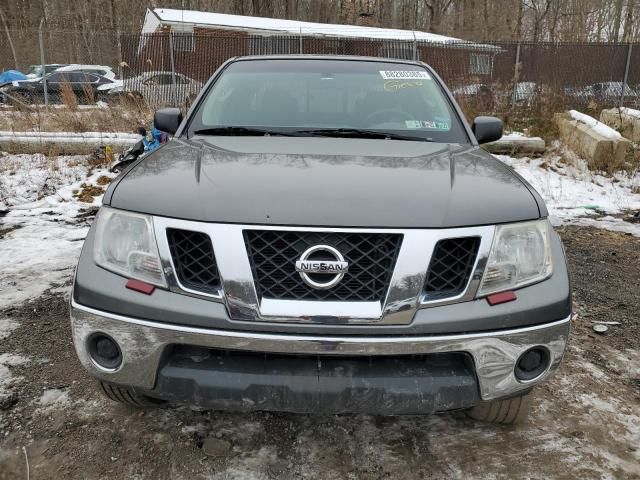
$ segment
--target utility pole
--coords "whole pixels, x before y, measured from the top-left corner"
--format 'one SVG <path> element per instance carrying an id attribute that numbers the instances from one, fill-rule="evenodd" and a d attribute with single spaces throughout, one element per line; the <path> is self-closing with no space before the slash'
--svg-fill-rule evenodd
<path id="1" fill-rule="evenodd" d="M 45 66 L 44 47 L 42 34 L 42 30 L 45 19 L 44 17 L 40 20 L 39 31 L 39 35 L 40 57 L 42 73 L 42 80 L 43 84 L 44 96 L 45 107 L 48 112 L 48 94 L 46 74 Z"/>

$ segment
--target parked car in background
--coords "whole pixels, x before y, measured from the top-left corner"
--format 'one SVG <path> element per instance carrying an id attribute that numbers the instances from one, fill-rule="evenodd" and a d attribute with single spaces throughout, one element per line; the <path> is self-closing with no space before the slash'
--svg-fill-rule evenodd
<path id="1" fill-rule="evenodd" d="M 498 87 L 481 83 L 472 84 L 462 85 L 452 90 L 453 95 L 455 96 L 457 100 L 467 103 L 471 102 L 478 106 L 482 110 L 493 110 L 498 101 Z"/>
<path id="2" fill-rule="evenodd" d="M 134 98 L 143 99 L 147 104 L 155 106 L 180 103 L 186 102 L 200 91 L 203 85 L 202 83 L 183 74 L 164 71 L 150 71 L 131 78 L 127 78 L 119 82 L 114 86 L 107 85 L 100 88 L 100 91 L 119 96 L 126 95 Z"/>
<path id="3" fill-rule="evenodd" d="M 514 87 L 511 94 L 512 101 L 517 105 L 526 106 L 531 106 L 534 102 L 537 96 L 539 88 L 536 82 L 517 82 Z"/>
<path id="4" fill-rule="evenodd" d="M 68 85 L 75 95 L 78 103 L 91 103 L 96 100 L 97 92 L 97 88 L 102 85 L 112 84 L 114 81 L 105 77 L 92 73 L 87 73 L 80 71 L 55 71 L 43 78 L 18 81 L 13 82 L 11 88 L 5 93 L 26 103 L 41 103 L 44 98 L 44 83 L 46 79 L 48 97 L 51 103 L 60 103 L 62 100 L 62 94 L 64 85 Z"/>
<path id="5" fill-rule="evenodd" d="M 636 91 L 627 84 L 623 84 L 623 82 L 601 82 L 590 86 L 592 97 L 596 102 L 605 106 L 616 106 L 620 104 L 621 99 L 626 106 L 637 106 L 640 98 L 638 92 Z M 623 94 L 623 88 L 624 90 L 624 98 L 622 98 Z"/>
<path id="6" fill-rule="evenodd" d="M 593 91 L 590 86 L 570 86 L 562 89 L 561 91 L 568 108 L 574 108 L 579 109 L 587 107 L 593 100 Z"/>

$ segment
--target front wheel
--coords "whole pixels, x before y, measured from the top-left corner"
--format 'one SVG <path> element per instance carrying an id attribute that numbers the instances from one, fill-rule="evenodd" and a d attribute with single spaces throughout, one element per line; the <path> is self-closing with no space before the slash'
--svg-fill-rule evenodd
<path id="1" fill-rule="evenodd" d="M 466 411 L 467 416 L 473 419 L 489 423 L 508 425 L 526 423 L 531 405 L 531 397 L 528 393 L 523 395 L 506 399 L 487 402 L 482 403 Z"/>
<path id="2" fill-rule="evenodd" d="M 99 382 L 100 390 L 105 396 L 111 400 L 132 406 L 138 408 L 156 408 L 165 406 L 166 402 L 149 397 L 139 393 L 132 388 L 100 381 Z"/>

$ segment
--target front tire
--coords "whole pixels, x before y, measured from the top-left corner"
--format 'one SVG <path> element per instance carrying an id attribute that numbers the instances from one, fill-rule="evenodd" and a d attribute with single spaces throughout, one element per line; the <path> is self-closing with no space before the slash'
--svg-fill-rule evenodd
<path id="1" fill-rule="evenodd" d="M 98 381 L 100 390 L 105 396 L 111 400 L 138 408 L 157 408 L 165 406 L 166 402 L 149 397 L 139 393 L 132 388 L 100 381 Z"/>
<path id="2" fill-rule="evenodd" d="M 473 419 L 489 423 L 507 425 L 514 425 L 526 423 L 531 405 L 531 397 L 528 393 L 523 395 L 501 400 L 496 400 L 482 403 L 466 411 L 467 416 Z"/>

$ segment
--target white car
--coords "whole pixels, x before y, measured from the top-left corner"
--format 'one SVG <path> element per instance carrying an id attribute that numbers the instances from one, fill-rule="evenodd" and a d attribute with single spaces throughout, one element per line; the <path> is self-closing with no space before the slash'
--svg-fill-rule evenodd
<path id="1" fill-rule="evenodd" d="M 204 83 L 195 80 L 179 73 L 172 74 L 171 72 L 163 71 L 149 71 L 137 76 L 118 81 L 111 85 L 105 85 L 98 90 L 105 91 L 112 95 L 130 94 L 134 96 L 140 96 L 150 105 L 158 106 L 183 103 L 199 92 Z"/>
<path id="2" fill-rule="evenodd" d="M 515 86 L 511 94 L 512 101 L 519 105 L 524 105 L 529 106 L 535 102 L 539 89 L 538 85 L 534 82 L 518 82 Z"/>
<path id="3" fill-rule="evenodd" d="M 69 72 L 73 71 L 75 72 L 79 71 L 85 73 L 91 73 L 99 75 L 106 78 L 110 80 L 115 80 L 116 75 L 112 68 L 108 66 L 101 65 L 79 64 L 69 64 L 56 69 L 55 72 Z"/>

